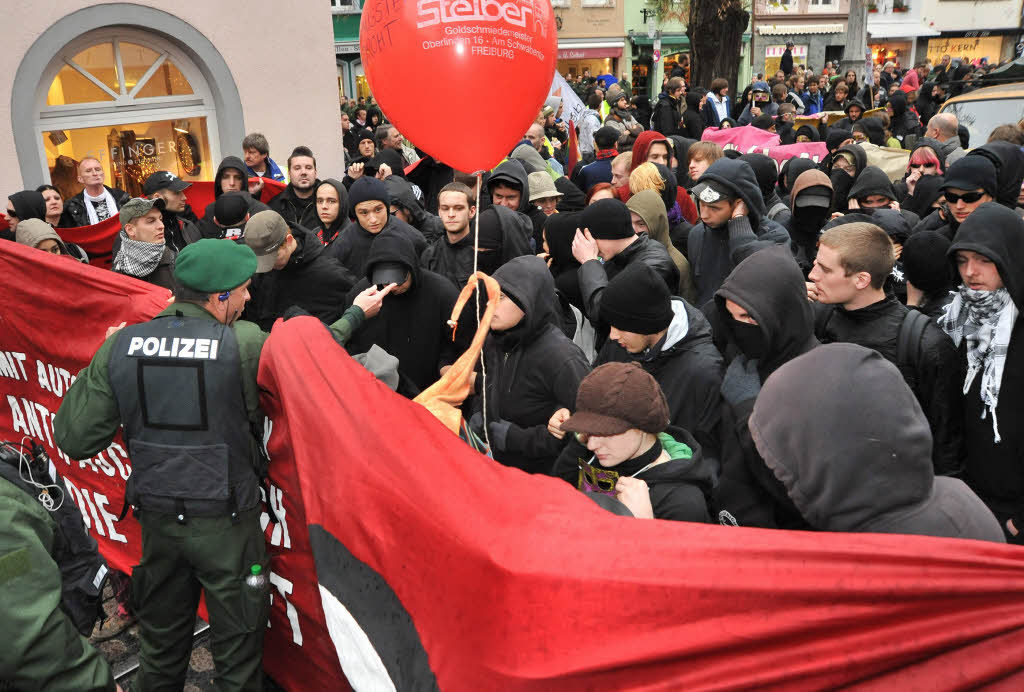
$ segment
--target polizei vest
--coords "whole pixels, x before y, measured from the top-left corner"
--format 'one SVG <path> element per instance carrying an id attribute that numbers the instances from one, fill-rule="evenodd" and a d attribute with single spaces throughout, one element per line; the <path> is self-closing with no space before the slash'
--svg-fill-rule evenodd
<path id="1" fill-rule="evenodd" d="M 237 341 L 233 329 L 211 319 L 185 317 L 179 313 L 121 329 L 108 365 L 108 376 L 118 404 L 133 469 L 126 490 L 126 501 L 138 509 L 174 514 L 182 522 L 189 516 L 225 516 L 257 506 L 261 499 L 257 474 L 258 448 L 248 418 L 241 385 L 241 365 Z"/>

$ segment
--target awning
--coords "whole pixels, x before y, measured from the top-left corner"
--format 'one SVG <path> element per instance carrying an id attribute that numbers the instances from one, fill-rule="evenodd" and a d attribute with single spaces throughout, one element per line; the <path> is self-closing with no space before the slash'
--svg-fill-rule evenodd
<path id="1" fill-rule="evenodd" d="M 558 44 L 558 53 L 557 57 L 559 60 L 572 59 L 607 58 L 616 58 L 621 57 L 625 42 L 621 39 L 592 39 L 583 41 L 561 40 Z"/>
<path id="2" fill-rule="evenodd" d="M 869 18 L 867 32 L 871 38 L 907 38 L 931 36 L 939 36 L 940 32 L 934 30 L 924 25 L 920 22 L 903 22 L 895 23 L 891 22 L 885 23 L 872 23 Z"/>
<path id="3" fill-rule="evenodd" d="M 785 34 L 790 35 L 813 34 L 844 33 L 846 30 L 846 25 L 842 23 L 834 23 L 830 24 L 757 24 L 757 32 L 762 35 L 780 35 Z"/>

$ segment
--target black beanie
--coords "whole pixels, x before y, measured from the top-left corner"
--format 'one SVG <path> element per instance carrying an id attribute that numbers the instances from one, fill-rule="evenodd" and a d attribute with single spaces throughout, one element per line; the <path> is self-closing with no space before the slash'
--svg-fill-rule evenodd
<path id="1" fill-rule="evenodd" d="M 915 287 L 926 292 L 933 292 L 950 289 L 953 285 L 951 265 L 947 256 L 951 243 L 944 235 L 935 231 L 920 231 L 912 235 L 904 242 L 901 257 L 906 280 Z"/>
<path id="2" fill-rule="evenodd" d="M 616 199 L 601 199 L 585 208 L 579 215 L 579 229 L 588 229 L 593 239 L 612 240 L 631 238 L 635 235 L 629 210 L 624 203 Z"/>
<path id="3" fill-rule="evenodd" d="M 656 272 L 643 262 L 632 262 L 609 282 L 603 291 L 599 310 L 600 320 L 619 330 L 645 335 L 654 334 L 668 328 L 674 316 L 669 290 L 665 282 Z"/>
<path id="4" fill-rule="evenodd" d="M 941 189 L 954 188 L 964 190 L 970 190 L 981 189 L 991 196 L 995 197 L 997 193 L 997 172 L 993 163 L 987 158 L 983 156 L 964 156 L 956 161 L 947 169 Z"/>
<path id="5" fill-rule="evenodd" d="M 367 201 L 378 200 L 384 203 L 384 205 L 390 207 L 391 199 L 387 184 L 383 181 L 372 177 L 364 176 L 354 181 L 349 190 L 349 202 L 354 213 L 355 207 L 359 204 Z"/>
<path id="6" fill-rule="evenodd" d="M 839 147 L 841 143 L 847 139 L 852 138 L 852 131 L 839 128 L 830 128 L 826 136 L 826 145 L 829 153 L 835 152 Z"/>

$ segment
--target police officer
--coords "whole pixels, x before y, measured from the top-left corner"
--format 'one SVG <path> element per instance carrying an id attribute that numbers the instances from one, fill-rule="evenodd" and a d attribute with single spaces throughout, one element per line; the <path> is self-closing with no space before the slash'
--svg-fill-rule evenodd
<path id="1" fill-rule="evenodd" d="M 137 680 L 140 690 L 182 690 L 191 650 L 194 622 L 201 589 L 205 594 L 212 633 L 212 650 L 221 690 L 261 690 L 263 636 L 269 616 L 269 593 L 246 586 L 245 580 L 256 565 L 269 577 L 268 555 L 260 522 L 260 477 L 265 473 L 258 438 L 263 428 L 256 379 L 260 353 L 267 335 L 251 322 L 239 320 L 259 260 L 247 245 L 207 238 L 186 246 L 176 259 L 174 302 L 150 322 L 108 330 L 108 337 L 66 395 L 54 422 L 56 441 L 75 460 L 88 457 L 107 447 L 122 423 L 133 467 L 125 498 L 136 511 L 142 530 L 142 559 L 132 573 L 133 599 L 140 625 L 140 669 Z M 339 343 L 344 343 L 365 318 L 376 314 L 391 287 L 367 289 L 330 329 Z"/>

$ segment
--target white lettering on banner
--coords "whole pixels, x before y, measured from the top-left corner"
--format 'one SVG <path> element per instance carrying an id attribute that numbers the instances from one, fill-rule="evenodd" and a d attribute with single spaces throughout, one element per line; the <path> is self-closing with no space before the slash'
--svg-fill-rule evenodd
<path id="1" fill-rule="evenodd" d="M 299 623 L 297 611 L 295 607 L 287 598 L 293 592 L 293 583 L 271 570 L 270 577 L 270 581 L 275 587 L 280 594 L 285 603 L 285 608 L 288 619 L 292 629 L 292 635 L 293 643 L 301 647 L 303 643 L 303 637 Z M 273 606 L 274 593 L 271 593 L 271 606 Z M 270 627 L 268 620 L 268 628 Z"/>
<path id="2" fill-rule="evenodd" d="M 57 367 L 37 359 L 37 375 L 41 389 L 49 391 L 58 397 L 62 397 L 64 392 L 75 382 L 76 376 L 71 375 L 66 369 Z"/>
<path id="3" fill-rule="evenodd" d="M 65 476 L 64 482 L 69 498 L 78 505 L 87 529 L 94 528 L 101 537 L 127 544 L 127 538 L 116 530 L 115 524 L 119 521 L 117 516 L 107 511 L 108 499 L 104 494 L 93 491 L 91 494 L 87 488 L 78 488 Z"/>
<path id="4" fill-rule="evenodd" d="M 269 498 L 264 492 L 264 499 L 278 520 L 274 525 L 270 540 L 271 545 L 288 549 L 292 548 L 286 518 L 286 513 L 283 501 L 283 491 L 273 484 L 269 484 Z M 261 529 L 265 531 L 270 522 L 270 515 L 264 511 L 261 515 Z"/>
<path id="5" fill-rule="evenodd" d="M 129 343 L 128 356 L 136 356 L 140 351 L 143 356 L 157 356 L 166 358 L 216 360 L 219 348 L 219 340 L 204 338 L 196 339 L 175 337 L 169 341 L 166 337 L 151 337 L 145 338 L 133 336 Z"/>
<path id="6" fill-rule="evenodd" d="M 28 381 L 28 379 L 24 364 L 26 357 L 24 353 L 9 351 L 0 351 L 0 376 L 6 377 L 15 380 Z"/>

